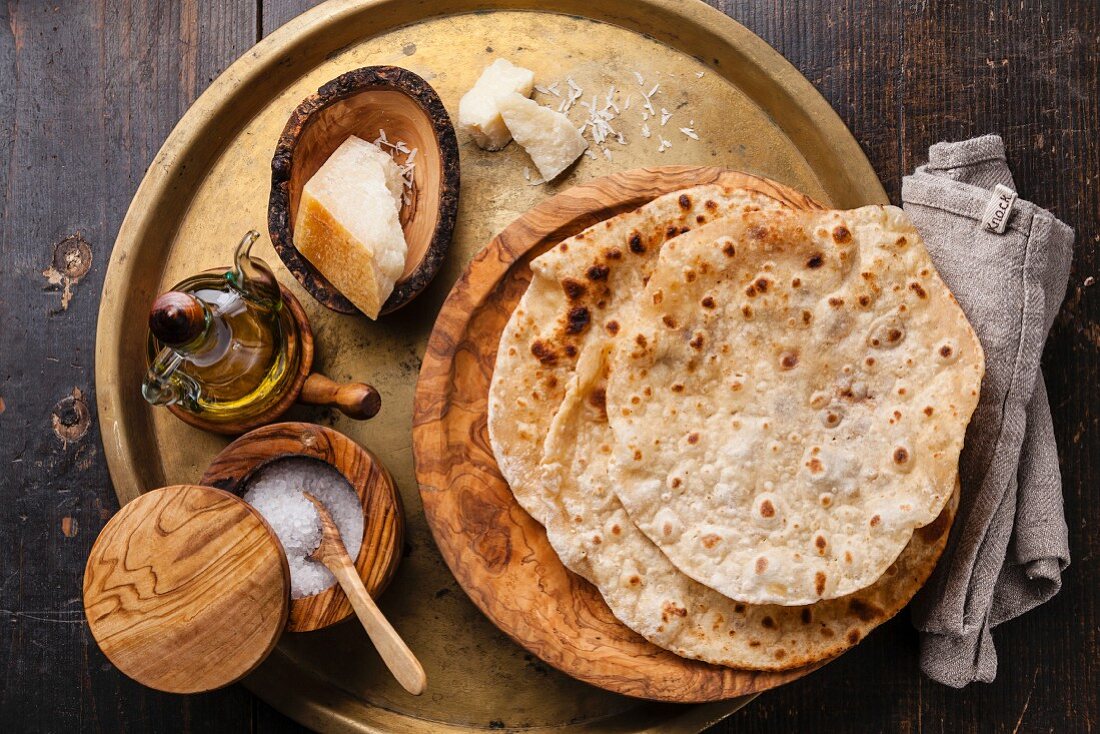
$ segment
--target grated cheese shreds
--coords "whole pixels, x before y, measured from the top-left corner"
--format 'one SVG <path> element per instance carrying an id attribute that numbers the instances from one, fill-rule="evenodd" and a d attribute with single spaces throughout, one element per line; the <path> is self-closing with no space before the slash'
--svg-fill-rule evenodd
<path id="1" fill-rule="evenodd" d="M 589 116 L 580 129 L 583 135 L 585 129 L 589 131 L 592 141 L 597 145 L 602 147 L 609 138 L 614 138 L 621 144 L 625 144 L 625 138 L 610 123 L 617 117 L 618 109 L 613 102 L 614 87 L 612 86 L 604 97 L 604 106 L 600 109 L 597 96 L 593 95 L 591 102 L 583 101 L 579 104 L 588 110 Z"/>
<path id="2" fill-rule="evenodd" d="M 584 151 L 584 155 L 589 158 L 594 159 L 597 157 L 591 149 L 592 148 L 589 148 Z"/>
<path id="3" fill-rule="evenodd" d="M 639 86 L 644 86 L 645 80 L 641 73 L 637 71 L 633 71 L 633 74 Z"/>
<path id="4" fill-rule="evenodd" d="M 612 154 L 611 150 L 607 149 L 608 148 L 603 148 L 603 152 L 606 159 L 610 161 L 611 161 L 613 157 Z"/>
<path id="5" fill-rule="evenodd" d="M 641 133 L 644 138 L 648 138 L 651 137 L 651 132 L 647 124 L 643 122 L 641 129 Z"/>
<path id="6" fill-rule="evenodd" d="M 583 95 L 583 90 L 571 77 L 567 77 L 566 81 L 568 88 L 568 95 L 558 107 L 558 112 L 567 113 L 573 106 Z"/>
<path id="7" fill-rule="evenodd" d="M 698 140 L 700 139 L 698 135 L 692 128 L 688 127 L 679 128 L 681 133 L 694 140 Z"/>
<path id="8" fill-rule="evenodd" d="M 642 93 L 645 100 L 644 108 L 648 111 L 649 115 L 656 116 L 657 113 L 652 103 L 651 99 L 654 94 L 656 94 L 660 87 L 659 82 L 647 93 Z"/>
<path id="9" fill-rule="evenodd" d="M 666 150 L 672 147 L 672 143 L 661 136 L 657 136 L 659 137 L 659 146 L 657 152 L 662 153 Z"/>
<path id="10" fill-rule="evenodd" d="M 536 91 L 547 95 L 551 94 L 549 88 L 537 84 L 533 86 Z"/>
<path id="11" fill-rule="evenodd" d="M 705 72 L 701 71 L 695 73 L 696 78 L 701 78 L 704 76 Z"/>
<path id="12" fill-rule="evenodd" d="M 662 107 L 661 110 L 661 118 L 660 123 L 662 127 L 664 127 L 673 114 L 666 109 Z"/>
<path id="13" fill-rule="evenodd" d="M 398 140 L 394 142 L 389 140 L 384 130 L 379 128 L 379 137 L 372 141 L 374 145 L 388 154 L 399 167 L 402 177 L 403 186 L 406 192 L 411 192 L 414 188 L 415 168 L 415 159 L 419 148 L 409 148 L 405 141 Z M 412 202 L 407 193 L 404 198 L 406 205 Z M 398 160 L 397 154 L 404 154 L 404 160 Z"/>

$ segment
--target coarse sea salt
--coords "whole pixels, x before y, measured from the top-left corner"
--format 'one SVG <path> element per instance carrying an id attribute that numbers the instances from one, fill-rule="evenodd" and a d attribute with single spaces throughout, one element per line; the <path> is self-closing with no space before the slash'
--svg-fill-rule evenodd
<path id="1" fill-rule="evenodd" d="M 307 457 L 291 457 L 277 460 L 263 467 L 247 483 L 243 498 L 265 518 L 277 535 L 287 556 L 291 575 L 291 598 L 298 599 L 320 593 L 335 584 L 335 577 L 320 563 L 307 558 L 321 542 L 321 524 L 314 505 L 301 493 L 309 492 L 323 503 L 333 518 L 350 557 L 355 560 L 361 547 L 364 533 L 364 516 L 359 497 L 343 475 L 327 463 Z"/>

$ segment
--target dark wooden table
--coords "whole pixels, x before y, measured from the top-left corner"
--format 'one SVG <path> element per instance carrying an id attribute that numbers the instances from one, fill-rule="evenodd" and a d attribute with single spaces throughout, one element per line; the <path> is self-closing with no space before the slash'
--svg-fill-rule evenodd
<path id="1" fill-rule="evenodd" d="M 128 204 L 156 150 L 185 110 L 214 77 L 255 42 L 312 4 L 309 0 L 11 0 L 0 8 L 0 186 L 4 193 L 0 235 L 0 546 L 0 729 L 7 731 L 293 731 L 299 728 L 239 687 L 186 699 L 147 691 L 118 674 L 96 648 L 82 617 L 79 580 L 91 542 L 118 505 L 107 475 L 95 413 L 93 346 L 100 290 L 113 241 Z M 1001 668 L 996 683 L 955 691 L 924 680 L 917 671 L 916 638 L 904 613 L 834 664 L 794 685 L 765 695 L 713 731 L 1090 731 L 1100 725 L 1100 578 L 1096 557 L 1100 550 L 1100 433 L 1096 431 L 1100 324 L 1100 287 L 1091 287 L 1098 264 L 1100 193 L 1100 4 L 1095 0 L 756 0 L 710 0 L 776 47 L 816 85 L 854 132 L 896 202 L 902 175 L 921 162 L 930 143 L 994 131 L 1003 135 L 1022 196 L 1050 209 L 1077 230 L 1077 250 L 1068 295 L 1048 344 L 1044 364 L 1058 437 L 1073 558 L 1062 592 L 1054 601 L 995 632 Z"/>

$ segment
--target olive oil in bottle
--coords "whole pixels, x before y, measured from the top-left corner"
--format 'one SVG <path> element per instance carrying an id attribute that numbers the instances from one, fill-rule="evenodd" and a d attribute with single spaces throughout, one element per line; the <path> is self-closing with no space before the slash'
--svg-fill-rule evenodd
<path id="1" fill-rule="evenodd" d="M 269 266 L 249 253 L 259 234 L 250 231 L 236 248 L 234 269 L 210 271 L 190 277 L 156 299 L 150 313 L 150 366 L 142 386 L 143 397 L 153 405 L 173 405 L 206 421 L 231 423 L 256 418 L 280 401 L 292 385 L 298 366 L 300 332 L 296 322 L 283 306 L 281 291 Z"/>

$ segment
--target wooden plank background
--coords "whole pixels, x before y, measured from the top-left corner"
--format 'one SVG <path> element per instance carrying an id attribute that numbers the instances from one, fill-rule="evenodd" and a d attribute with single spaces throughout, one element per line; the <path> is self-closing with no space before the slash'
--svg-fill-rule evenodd
<path id="1" fill-rule="evenodd" d="M 126 680 L 107 663 L 88 634 L 80 606 L 80 579 L 90 543 L 118 505 L 109 484 L 95 413 L 93 344 L 99 295 L 112 243 L 131 197 L 155 152 L 187 107 L 219 72 L 261 38 L 313 4 L 310 0 L 9 0 L 0 9 L 0 185 L 4 193 L 0 223 L 0 541 L 0 724 L 6 731 L 298 731 L 298 727 L 238 687 L 187 699 L 150 692 Z M 1002 666 L 996 683 L 955 691 L 923 680 L 916 670 L 916 638 L 903 614 L 825 670 L 757 701 L 712 732 L 847 731 L 1090 731 L 1100 724 L 1100 605 L 1097 400 L 1100 309 L 1096 288 L 1100 165 L 1100 5 L 1094 0 L 708 0 L 777 47 L 821 91 L 852 130 L 896 202 L 902 175 L 923 160 L 929 143 L 990 132 L 1003 134 L 1022 196 L 1052 210 L 1077 229 L 1077 252 L 1067 297 L 1043 360 L 1060 448 L 1073 560 L 1063 591 L 1054 601 L 995 633 Z"/>

